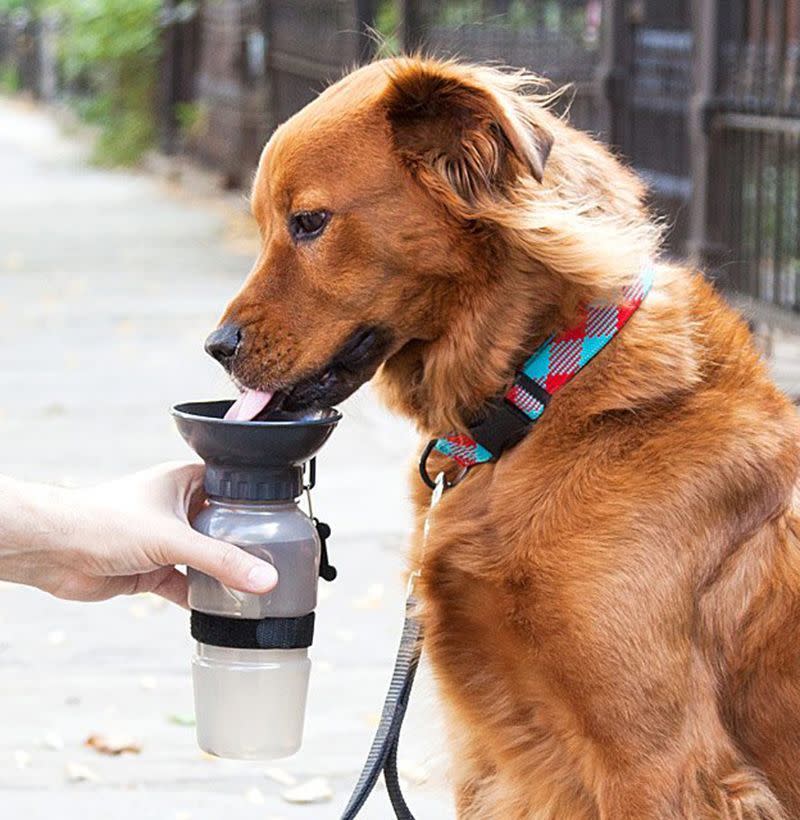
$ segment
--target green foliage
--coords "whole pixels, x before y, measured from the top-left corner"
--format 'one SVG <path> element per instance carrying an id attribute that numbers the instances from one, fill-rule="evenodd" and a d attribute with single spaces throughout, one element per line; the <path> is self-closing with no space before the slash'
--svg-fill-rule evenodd
<path id="1" fill-rule="evenodd" d="M 19 91 L 20 83 L 19 74 L 16 66 L 0 64 L 0 92 L 11 94 Z"/>
<path id="2" fill-rule="evenodd" d="M 20 9 L 36 10 L 42 4 L 39 2 L 32 2 L 32 0 L 0 0 L 0 15 Z"/>
<path id="3" fill-rule="evenodd" d="M 198 138 L 207 132 L 208 126 L 209 114 L 208 107 L 202 103 L 198 102 L 183 102 L 175 104 L 175 115 L 182 137 L 186 140 L 190 140 Z"/>
<path id="4" fill-rule="evenodd" d="M 96 146 L 95 160 L 102 165 L 130 164 L 137 161 L 153 142 L 155 135 L 154 95 L 159 57 L 159 30 L 158 26 L 159 0 L 54 0 L 53 4 L 62 16 L 63 30 L 61 45 L 62 68 L 69 84 L 86 90 L 82 96 L 89 100 L 78 104 L 78 110 L 88 121 L 98 124 L 102 130 Z"/>
<path id="5" fill-rule="evenodd" d="M 400 38 L 401 21 L 399 4 L 394 0 L 381 0 L 376 11 L 374 23 L 378 41 L 377 56 L 386 57 L 399 54 L 402 49 Z"/>
<path id="6" fill-rule="evenodd" d="M 13 94 L 20 90 L 20 78 L 18 68 L 12 60 L 8 58 L 0 63 L 0 93 Z M 0 0 L 0 18 L 6 18 L 11 16 L 15 12 L 25 9 L 31 10 L 33 4 L 28 0 Z"/>

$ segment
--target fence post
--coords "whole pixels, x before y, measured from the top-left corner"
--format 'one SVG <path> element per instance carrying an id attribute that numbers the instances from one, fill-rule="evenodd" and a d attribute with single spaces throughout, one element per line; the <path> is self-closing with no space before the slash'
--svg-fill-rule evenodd
<path id="1" fill-rule="evenodd" d="M 424 42 L 424 15 L 419 8 L 421 0 L 399 0 L 401 27 L 401 47 L 404 53 L 411 53 L 422 47 Z"/>
<path id="2" fill-rule="evenodd" d="M 710 258 L 709 222 L 708 218 L 709 174 L 711 139 L 708 125 L 717 93 L 717 76 L 719 59 L 718 12 L 719 0 L 697 0 L 694 6 L 694 49 L 692 87 L 688 119 L 688 135 L 692 186 L 687 254 L 692 265 L 703 267 Z"/>
<path id="3" fill-rule="evenodd" d="M 358 31 L 359 39 L 357 61 L 359 65 L 369 62 L 376 55 L 378 43 L 374 35 L 378 4 L 377 0 L 355 0 L 355 13 L 358 24 Z"/>
<path id="4" fill-rule="evenodd" d="M 627 115 L 626 98 L 628 92 L 631 66 L 631 34 L 628 16 L 629 0 L 603 0 L 600 49 L 600 56 L 595 76 L 595 97 L 598 107 L 598 129 L 609 144 L 621 148 L 624 144 L 625 123 Z"/>

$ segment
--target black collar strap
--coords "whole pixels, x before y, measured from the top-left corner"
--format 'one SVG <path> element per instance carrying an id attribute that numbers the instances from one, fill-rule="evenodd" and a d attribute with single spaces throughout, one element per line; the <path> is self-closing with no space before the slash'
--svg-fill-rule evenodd
<path id="1" fill-rule="evenodd" d="M 576 325 L 547 339 L 525 363 L 504 394 L 488 402 L 480 420 L 468 428 L 468 433 L 454 433 L 431 441 L 420 460 L 420 473 L 425 483 L 433 490 L 434 482 L 427 470 L 427 459 L 433 448 L 456 461 L 462 468 L 459 478 L 450 482 L 450 486 L 462 479 L 470 468 L 478 464 L 497 460 L 503 452 L 520 441 L 543 414 L 552 396 L 584 368 L 617 335 L 641 304 L 652 286 L 655 268 L 647 263 L 633 283 L 624 289 L 617 303 L 592 303 L 583 307 Z"/>

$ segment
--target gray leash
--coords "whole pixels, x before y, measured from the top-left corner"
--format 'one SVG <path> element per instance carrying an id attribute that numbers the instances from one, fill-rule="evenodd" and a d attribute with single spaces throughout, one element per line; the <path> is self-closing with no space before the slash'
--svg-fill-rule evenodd
<path id="1" fill-rule="evenodd" d="M 406 597 L 405 620 L 391 681 L 384 703 L 380 721 L 364 766 L 341 820 L 353 820 L 361 810 L 383 771 L 388 794 L 397 820 L 415 820 L 405 801 L 400 785 L 397 768 L 397 756 L 402 724 L 407 708 L 422 648 L 423 628 L 416 612 L 417 601 L 414 592 L 414 584 L 421 571 L 417 570 L 410 574 Z M 430 506 L 424 525 L 422 549 L 423 553 L 428 540 L 431 513 L 440 500 L 447 486 L 444 473 L 439 473 L 433 484 Z"/>
<path id="2" fill-rule="evenodd" d="M 383 771 L 388 794 L 398 820 L 414 820 L 402 793 L 397 771 L 397 757 L 400 734 L 417 668 L 422 644 L 422 625 L 415 615 L 416 598 L 411 594 L 407 597 L 404 627 L 389 688 L 385 700 L 380 721 L 364 766 L 341 820 L 353 820 L 360 812 Z"/>

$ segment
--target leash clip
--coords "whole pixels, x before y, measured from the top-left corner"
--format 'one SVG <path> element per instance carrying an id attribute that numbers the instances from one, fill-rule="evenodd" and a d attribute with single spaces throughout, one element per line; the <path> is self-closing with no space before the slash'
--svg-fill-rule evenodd
<path id="1" fill-rule="evenodd" d="M 410 601 L 413 597 L 416 581 L 420 578 L 422 573 L 420 569 L 414 569 L 409 575 L 406 588 L 406 602 Z"/>
<path id="2" fill-rule="evenodd" d="M 429 489 L 436 490 L 437 486 L 438 478 L 432 478 L 427 468 L 427 462 L 437 443 L 437 439 L 431 439 L 426 446 L 420 458 L 419 466 L 419 470 L 422 480 Z M 472 466 L 462 466 L 460 471 L 453 480 L 449 480 L 445 477 L 442 478 L 442 486 L 443 490 L 451 489 L 460 483 L 467 475 Z M 438 474 L 443 476 L 443 473 Z"/>
<path id="3" fill-rule="evenodd" d="M 431 498 L 430 505 L 423 524 L 422 547 L 424 553 L 428 541 L 430 530 L 430 523 L 431 515 L 434 509 L 439 503 L 446 488 L 446 480 L 444 472 L 439 472 L 433 482 L 433 492 Z M 406 598 L 407 602 L 411 600 L 413 595 L 416 582 L 422 575 L 422 571 L 419 567 L 409 573 L 406 591 Z"/>

